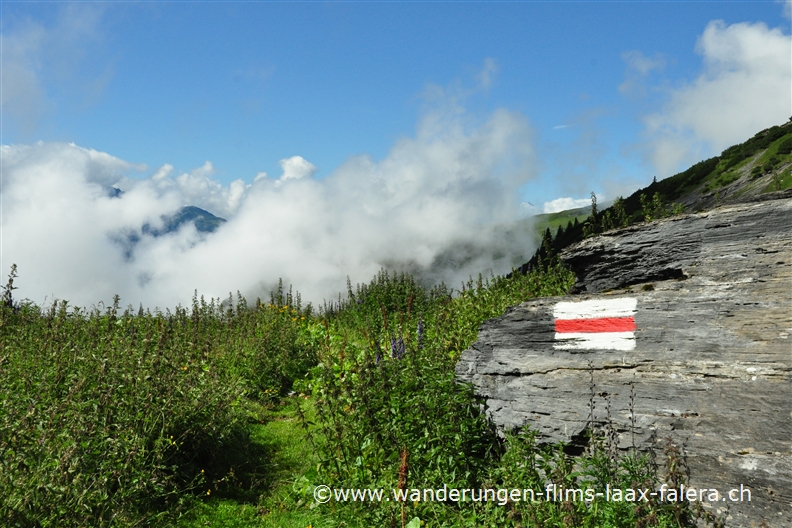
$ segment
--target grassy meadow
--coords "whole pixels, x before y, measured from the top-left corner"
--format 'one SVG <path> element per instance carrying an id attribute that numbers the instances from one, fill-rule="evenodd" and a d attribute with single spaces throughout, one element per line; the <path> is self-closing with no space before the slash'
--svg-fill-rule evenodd
<path id="1" fill-rule="evenodd" d="M 597 486 L 650 487 L 682 478 L 679 467 L 655 468 L 650 457 L 618 452 L 606 435 L 592 439 L 590 450 L 579 456 L 565 454 L 562 446 L 538 446 L 529 428 L 499 438 L 471 387 L 454 381 L 454 365 L 461 352 L 475 340 L 480 323 L 529 298 L 565 294 L 573 283 L 573 275 L 555 262 L 522 274 L 473 280 L 455 292 L 443 286 L 426 289 L 408 275 L 379 274 L 368 284 L 349 286 L 346 298 L 317 309 L 302 305 L 298 295 L 278 289 L 269 300 L 251 303 L 239 296 L 223 301 L 194 298 L 191 306 L 153 312 L 113 305 L 87 310 L 58 301 L 48 308 L 13 300 L 15 268 L 5 289 L 0 316 L 0 525 L 11 527 L 145 526 L 311 527 L 330 526 L 515 526 L 690 526 L 692 512 L 670 504 L 614 502 L 395 502 L 314 502 L 313 491 L 318 484 L 345 488 L 506 487 L 543 489 L 548 482 L 571 487 Z"/>

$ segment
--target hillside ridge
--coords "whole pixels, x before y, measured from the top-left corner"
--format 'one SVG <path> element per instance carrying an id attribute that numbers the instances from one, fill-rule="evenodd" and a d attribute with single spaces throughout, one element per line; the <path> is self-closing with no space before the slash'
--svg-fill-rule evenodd
<path id="1" fill-rule="evenodd" d="M 625 198 L 618 197 L 611 206 L 601 211 L 597 210 L 595 197 L 586 219 L 580 222 L 579 209 L 557 213 L 548 217 L 541 244 L 529 261 L 516 269 L 524 273 L 551 260 L 565 248 L 590 237 L 638 223 L 680 214 L 707 211 L 723 205 L 752 202 L 785 197 L 785 192 L 792 187 L 792 118 L 785 123 L 762 130 L 746 141 L 728 148 L 719 155 L 699 162 L 682 172 L 659 181 L 655 181 Z M 566 226 L 558 225 L 565 212 L 571 218 Z M 557 226 L 555 232 L 551 231 L 551 226 Z"/>

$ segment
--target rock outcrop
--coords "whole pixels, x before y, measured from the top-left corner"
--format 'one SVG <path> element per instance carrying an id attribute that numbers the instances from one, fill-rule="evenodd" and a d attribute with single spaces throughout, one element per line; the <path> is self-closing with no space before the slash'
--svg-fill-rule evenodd
<path id="1" fill-rule="evenodd" d="M 475 384 L 496 424 L 505 429 L 528 425 L 539 432 L 541 441 L 580 443 L 583 430 L 610 422 L 618 430 L 620 447 L 657 448 L 659 440 L 669 436 L 685 447 L 692 486 L 725 491 L 743 486 L 752 489 L 752 502 L 724 502 L 704 506 L 728 515 L 727 526 L 792 526 L 792 198 L 721 207 L 705 213 L 685 215 L 610 232 L 568 248 L 561 257 L 577 273 L 576 295 L 533 300 L 511 308 L 502 317 L 485 322 L 473 347 L 463 353 L 457 368 L 458 377 Z M 626 299 L 635 306 L 633 344 L 612 348 L 560 341 L 554 314 L 558 315 L 558 302 Z"/>

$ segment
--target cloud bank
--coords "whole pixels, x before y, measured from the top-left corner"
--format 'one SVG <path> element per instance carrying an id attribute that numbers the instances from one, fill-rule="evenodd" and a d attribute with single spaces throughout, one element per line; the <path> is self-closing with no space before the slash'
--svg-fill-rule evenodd
<path id="1" fill-rule="evenodd" d="M 765 128 L 785 122 L 792 113 L 792 39 L 777 28 L 771 29 L 762 23 L 740 23 L 727 25 L 722 21 L 712 21 L 697 42 L 696 51 L 703 57 L 703 71 L 695 80 L 668 93 L 669 98 L 663 109 L 644 118 L 648 143 L 645 149 L 646 156 L 662 177 L 669 176 L 684 166 L 715 154 L 732 145 L 743 141 Z M 637 62 L 650 69 L 656 66 L 650 61 Z M 635 62 L 637 55 L 626 57 Z"/>
<path id="2" fill-rule="evenodd" d="M 546 214 L 584 207 L 591 205 L 591 198 L 587 198 L 577 199 L 569 197 L 563 197 L 544 203 L 542 212 Z"/>
<path id="3" fill-rule="evenodd" d="M 146 177 L 134 176 L 147 168 L 73 144 L 52 143 L 2 147 L 3 180 L 2 267 L 7 270 L 13 262 L 19 265 L 18 296 L 42 304 L 55 298 L 69 300 L 73 305 L 90 306 L 119 294 L 123 303 L 163 308 L 189 304 L 194 289 L 204 296 L 225 298 L 238 289 L 250 299 L 267 296 L 279 278 L 295 286 L 309 302 L 335 298 L 349 275 L 353 282 L 367 282 L 381 267 L 416 272 L 425 282 L 445 281 L 452 286 L 478 272 L 505 272 L 531 255 L 533 242 L 531 232 L 504 229 L 504 225 L 526 216 L 517 189 L 535 174 L 530 128 L 523 116 L 500 109 L 474 127 L 456 106 L 451 112 L 432 111 L 421 120 L 414 137 L 400 138 L 382 161 L 365 156 L 352 157 L 322 181 L 313 178 L 316 167 L 299 155 L 281 160 L 283 174 L 275 180 L 260 172 L 251 184 L 238 180 L 225 187 L 213 179 L 214 169 L 210 161 L 190 172 L 176 175 L 168 164 Z M 169 235 L 154 237 L 142 231 L 142 225 L 161 226 L 161 218 L 186 205 L 197 205 L 229 220 L 213 234 L 198 233 L 190 223 Z M 125 254 L 123 240 L 139 239 L 132 253 Z M 121 188 L 125 193 L 113 197 L 112 187 Z"/>

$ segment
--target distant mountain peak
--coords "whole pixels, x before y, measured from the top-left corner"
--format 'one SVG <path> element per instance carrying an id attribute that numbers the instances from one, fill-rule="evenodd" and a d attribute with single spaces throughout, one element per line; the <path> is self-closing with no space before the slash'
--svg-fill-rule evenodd
<path id="1" fill-rule="evenodd" d="M 142 228 L 142 233 L 156 237 L 177 231 L 185 224 L 192 222 L 200 233 L 212 233 L 221 225 L 226 222 L 226 219 L 218 217 L 205 210 L 195 206 L 184 206 L 177 210 L 174 214 L 162 217 L 163 221 L 163 227 L 159 229 L 152 228 L 147 222 Z"/>
<path id="2" fill-rule="evenodd" d="M 144 224 L 139 231 L 134 230 L 112 237 L 115 242 L 122 246 L 126 260 L 132 260 L 135 247 L 144 235 L 148 235 L 156 238 L 177 231 L 186 223 L 193 223 L 197 231 L 201 233 L 211 233 L 228 220 L 216 216 L 205 210 L 195 206 L 185 206 L 180 208 L 174 214 L 162 216 L 163 224 L 161 228 L 154 228 L 148 223 Z"/>

